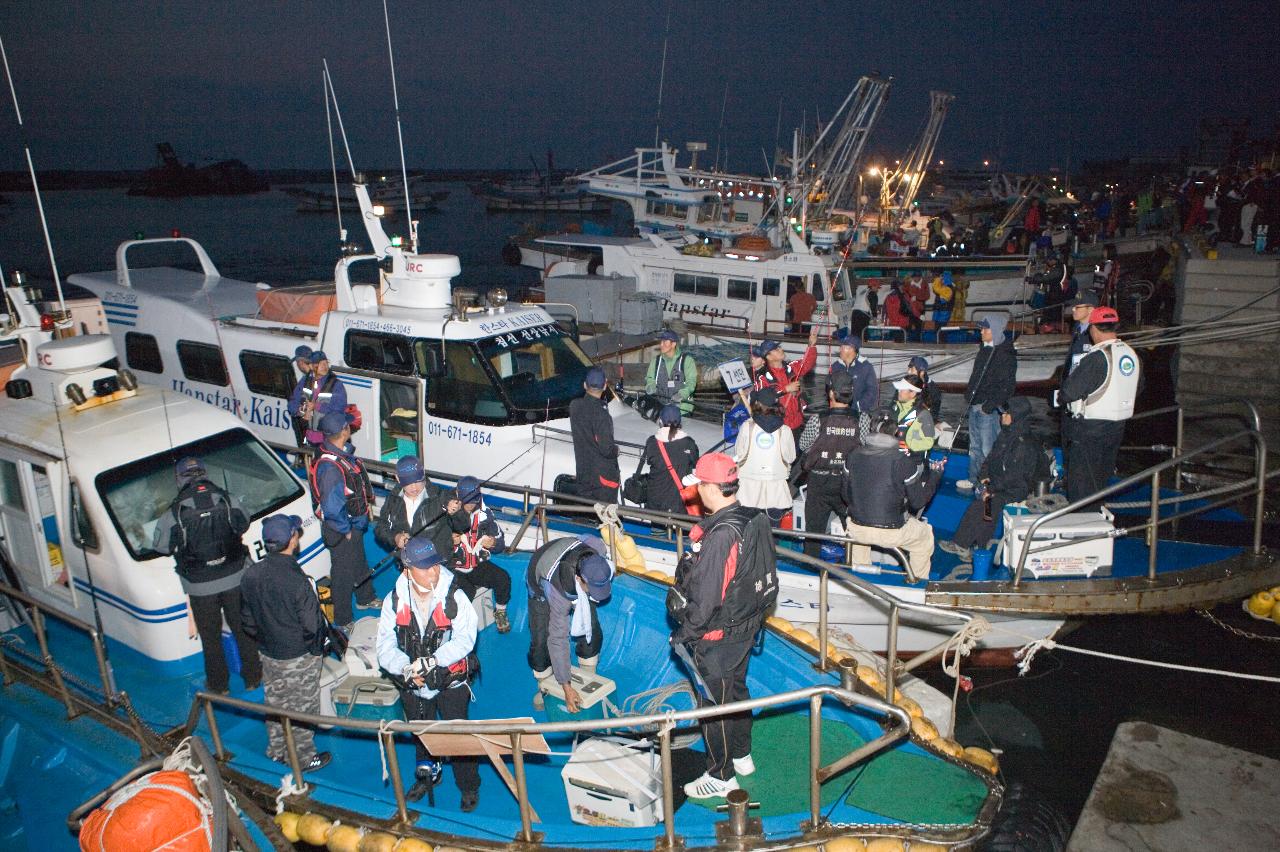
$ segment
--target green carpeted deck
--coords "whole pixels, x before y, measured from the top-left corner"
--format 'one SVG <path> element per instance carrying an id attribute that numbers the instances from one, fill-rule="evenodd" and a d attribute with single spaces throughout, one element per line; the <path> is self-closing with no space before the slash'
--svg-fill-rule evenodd
<path id="1" fill-rule="evenodd" d="M 853 786 L 846 801 L 849 805 L 896 820 L 930 824 L 969 823 L 975 818 L 988 793 L 986 785 L 966 769 L 894 748 L 826 782 L 821 788 L 821 801 L 825 810 Z M 753 727 L 753 756 L 757 770 L 752 776 L 738 776 L 738 782 L 761 807 L 752 814 L 764 817 L 803 812 L 808 810 L 808 716 L 797 713 L 758 717 Z M 820 755 L 824 766 L 865 742 L 854 730 L 841 722 L 823 719 Z M 723 803 L 723 799 L 689 800 L 695 805 L 712 808 Z"/>

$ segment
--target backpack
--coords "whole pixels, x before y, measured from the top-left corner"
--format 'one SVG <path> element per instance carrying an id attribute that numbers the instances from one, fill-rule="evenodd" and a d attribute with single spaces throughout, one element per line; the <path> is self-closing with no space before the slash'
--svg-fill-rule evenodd
<path id="1" fill-rule="evenodd" d="M 175 522 L 175 531 L 180 537 L 174 552 L 180 573 L 186 573 L 192 569 L 213 568 L 241 558 L 247 552 L 241 540 L 242 530 L 237 530 L 232 517 L 232 507 L 224 492 L 213 484 L 201 479 L 184 486 L 172 508 Z"/>
<path id="2" fill-rule="evenodd" d="M 706 625 L 707 632 L 722 630 L 725 638 L 757 633 L 778 598 L 777 560 L 772 537 L 772 530 L 767 514 L 762 510 L 739 506 L 705 531 L 704 538 L 720 525 L 727 524 L 736 531 L 739 542 L 739 557 L 734 575 L 725 589 L 720 603 Z M 677 565 L 676 582 L 668 593 L 666 604 L 669 614 L 679 622 L 688 608 L 688 596 L 685 592 L 685 583 L 696 561 L 688 553 Z M 747 559 L 741 558 L 745 550 L 748 555 Z"/>

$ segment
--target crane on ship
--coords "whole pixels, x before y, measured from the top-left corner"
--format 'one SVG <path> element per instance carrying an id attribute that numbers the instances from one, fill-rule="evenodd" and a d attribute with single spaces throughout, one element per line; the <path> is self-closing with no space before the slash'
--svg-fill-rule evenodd
<path id="1" fill-rule="evenodd" d="M 945 92 L 931 91 L 929 115 L 922 133 L 914 146 L 902 160 L 892 168 L 883 168 L 879 199 L 881 215 L 888 215 L 891 221 L 909 212 L 915 200 L 933 157 L 944 121 L 954 96 Z"/>

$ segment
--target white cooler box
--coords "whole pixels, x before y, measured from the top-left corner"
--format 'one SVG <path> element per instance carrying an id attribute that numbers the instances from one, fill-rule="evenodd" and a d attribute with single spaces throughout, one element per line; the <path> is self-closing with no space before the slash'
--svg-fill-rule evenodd
<path id="1" fill-rule="evenodd" d="M 652 749 L 635 748 L 604 738 L 591 738 L 578 743 L 562 772 L 571 818 L 576 823 L 601 826 L 641 827 L 654 826 L 663 820 L 660 759 Z"/>
<path id="2" fill-rule="evenodd" d="M 1025 562 L 1025 570 L 1033 577 L 1110 576 L 1113 562 L 1114 538 L 1093 538 L 1114 532 L 1113 515 L 1105 509 L 1098 512 L 1071 513 L 1048 522 L 1037 530 Z M 1000 562 L 1014 571 L 1028 530 L 1039 514 L 1014 514 L 1006 510 L 1004 514 L 1004 532 L 1000 544 Z M 1046 550 L 1051 545 L 1058 545 Z"/>

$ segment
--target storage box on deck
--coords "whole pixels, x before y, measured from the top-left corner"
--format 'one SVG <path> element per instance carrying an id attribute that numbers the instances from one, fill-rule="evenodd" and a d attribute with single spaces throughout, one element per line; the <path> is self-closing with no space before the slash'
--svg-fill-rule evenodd
<path id="1" fill-rule="evenodd" d="M 619 299 L 636 291 L 636 279 L 632 277 L 616 277 L 606 278 L 590 275 L 552 275 L 544 280 L 545 303 L 573 304 L 577 309 L 577 319 L 580 324 L 590 324 L 613 328 Z"/>
<path id="2" fill-rule="evenodd" d="M 654 826 L 663 819 L 661 775 L 659 758 L 652 749 L 639 749 L 606 739 L 592 738 L 579 743 L 562 772 L 571 818 L 574 822 L 589 825 L 637 827 Z"/>
<path id="3" fill-rule="evenodd" d="M 1026 559 L 1025 570 L 1031 577 L 1109 576 L 1112 568 L 1114 539 L 1109 535 L 1114 531 L 1113 516 L 1104 509 L 1099 512 L 1085 512 L 1071 513 L 1047 522 L 1037 530 Z M 1000 546 L 1002 564 L 1015 570 L 1028 529 L 1041 516 L 1037 514 L 1019 514 L 1006 510 L 1003 517 L 1004 531 Z"/>
<path id="4" fill-rule="evenodd" d="M 615 691 L 615 684 L 612 680 L 597 673 L 587 673 L 576 667 L 571 667 L 571 683 L 580 696 L 580 710 L 575 714 L 569 713 L 564 701 L 564 693 L 560 684 L 551 679 L 544 693 L 544 707 L 549 721 L 579 721 L 587 719 L 605 719 L 605 699 Z"/>
<path id="5" fill-rule="evenodd" d="M 641 335 L 655 332 L 663 328 L 663 297 L 647 292 L 636 292 L 618 298 L 618 316 L 615 328 L 619 333 Z"/>

